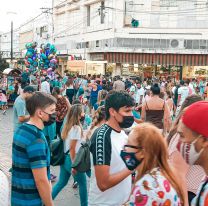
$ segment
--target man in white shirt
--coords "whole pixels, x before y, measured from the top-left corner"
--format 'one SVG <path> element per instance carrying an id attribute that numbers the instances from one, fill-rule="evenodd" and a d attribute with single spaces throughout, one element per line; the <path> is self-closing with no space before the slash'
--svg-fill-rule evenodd
<path id="1" fill-rule="evenodd" d="M 181 86 L 178 90 L 178 103 L 177 105 L 178 107 L 182 105 L 185 100 L 189 95 L 189 89 L 187 85 L 185 84 L 184 80 L 181 80 L 180 83 Z"/>
<path id="2" fill-rule="evenodd" d="M 184 80 L 181 80 L 180 82 L 180 86 L 178 90 L 178 94 L 177 107 L 175 114 L 177 117 L 179 113 L 182 105 L 185 100 L 189 95 L 190 91 L 189 87 L 185 84 Z"/>
<path id="3" fill-rule="evenodd" d="M 51 94 L 50 89 L 50 85 L 49 81 L 50 83 L 50 79 L 51 78 L 47 77 L 45 79 L 41 84 L 41 90 L 39 91 L 44 92 L 48 94 Z"/>
<path id="4" fill-rule="evenodd" d="M 95 131 L 92 136 L 90 149 L 92 156 L 94 166 L 92 170 L 92 176 L 90 180 L 89 199 L 89 206 L 120 206 L 124 204 L 128 199 L 131 192 L 131 175 L 132 171 L 126 168 L 125 164 L 120 155 L 124 147 L 127 143 L 128 137 L 122 129 L 131 127 L 134 122 L 132 111 L 134 105 L 134 101 L 131 96 L 127 93 L 123 91 L 113 91 L 108 94 L 105 105 L 107 122 Z"/>
<path id="5" fill-rule="evenodd" d="M 142 104 L 143 99 L 145 92 L 144 88 L 140 85 L 142 84 L 138 84 L 137 86 L 136 101 L 137 104 L 140 105 Z"/>
<path id="6" fill-rule="evenodd" d="M 193 80 L 189 82 L 189 86 L 191 94 L 196 94 L 194 86 L 194 84 Z"/>

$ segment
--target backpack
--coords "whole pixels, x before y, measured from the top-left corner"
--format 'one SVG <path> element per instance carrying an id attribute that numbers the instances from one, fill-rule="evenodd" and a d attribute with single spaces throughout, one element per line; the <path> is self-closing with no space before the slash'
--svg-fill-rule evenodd
<path id="1" fill-rule="evenodd" d="M 64 150 L 64 143 L 62 139 L 60 138 L 56 138 L 58 139 L 53 140 L 50 145 L 50 163 L 52 166 L 56 166 L 64 164 L 65 157 Z"/>
<path id="2" fill-rule="evenodd" d="M 75 157 L 75 159 L 72 165 L 72 169 L 73 168 L 79 172 L 88 172 L 91 168 L 90 151 L 90 141 L 88 140 L 86 140 L 86 142 L 81 143 L 81 146 L 77 153 Z"/>

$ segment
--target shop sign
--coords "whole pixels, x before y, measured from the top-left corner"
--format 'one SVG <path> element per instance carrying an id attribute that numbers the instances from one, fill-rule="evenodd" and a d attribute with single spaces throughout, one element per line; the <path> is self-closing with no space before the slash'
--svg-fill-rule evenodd
<path id="1" fill-rule="evenodd" d="M 69 55 L 68 59 L 69 61 L 78 60 L 82 60 L 83 59 L 81 55 L 77 56 L 79 55 Z"/>

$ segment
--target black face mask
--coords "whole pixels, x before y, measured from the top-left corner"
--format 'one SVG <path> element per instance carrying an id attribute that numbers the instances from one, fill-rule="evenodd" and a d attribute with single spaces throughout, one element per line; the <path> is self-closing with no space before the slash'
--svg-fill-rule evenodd
<path id="1" fill-rule="evenodd" d="M 85 118 L 85 114 L 84 116 L 81 116 L 80 121 L 80 122 L 84 122 Z"/>
<path id="2" fill-rule="evenodd" d="M 138 160 L 135 155 L 136 153 L 131 152 L 127 152 L 123 150 L 122 150 L 120 154 L 121 157 L 125 164 L 128 169 L 132 171 L 133 170 L 137 168 L 141 163 L 142 162 Z"/>
<path id="3" fill-rule="evenodd" d="M 49 126 L 55 122 L 56 122 L 56 115 L 57 117 L 56 111 L 55 113 L 49 114 L 48 114 L 49 116 L 49 120 L 47 121 L 42 122 L 44 123 L 44 126 Z"/>
<path id="4" fill-rule="evenodd" d="M 123 116 L 123 121 L 120 123 L 119 124 L 120 127 L 123 128 L 129 128 L 133 125 L 134 121 L 134 117 L 132 116 Z"/>

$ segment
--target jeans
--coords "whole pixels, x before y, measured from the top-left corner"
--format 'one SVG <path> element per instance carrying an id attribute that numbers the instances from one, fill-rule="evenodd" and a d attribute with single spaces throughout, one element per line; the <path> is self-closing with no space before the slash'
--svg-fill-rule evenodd
<path id="1" fill-rule="evenodd" d="M 54 185 L 52 192 L 52 198 L 55 199 L 58 194 L 67 184 L 71 175 L 71 167 L 72 163 L 69 155 L 68 153 L 65 157 L 65 161 L 63 165 L 60 166 L 60 173 L 58 182 Z M 78 173 L 74 176 L 75 182 L 76 180 L 79 186 L 80 204 L 82 206 L 88 206 L 88 201 L 87 184 L 86 175 L 85 173 L 77 172 Z"/>
<path id="2" fill-rule="evenodd" d="M 61 137 L 61 128 L 63 124 L 63 121 L 59 122 L 56 122 L 56 136 L 57 136 Z"/>

